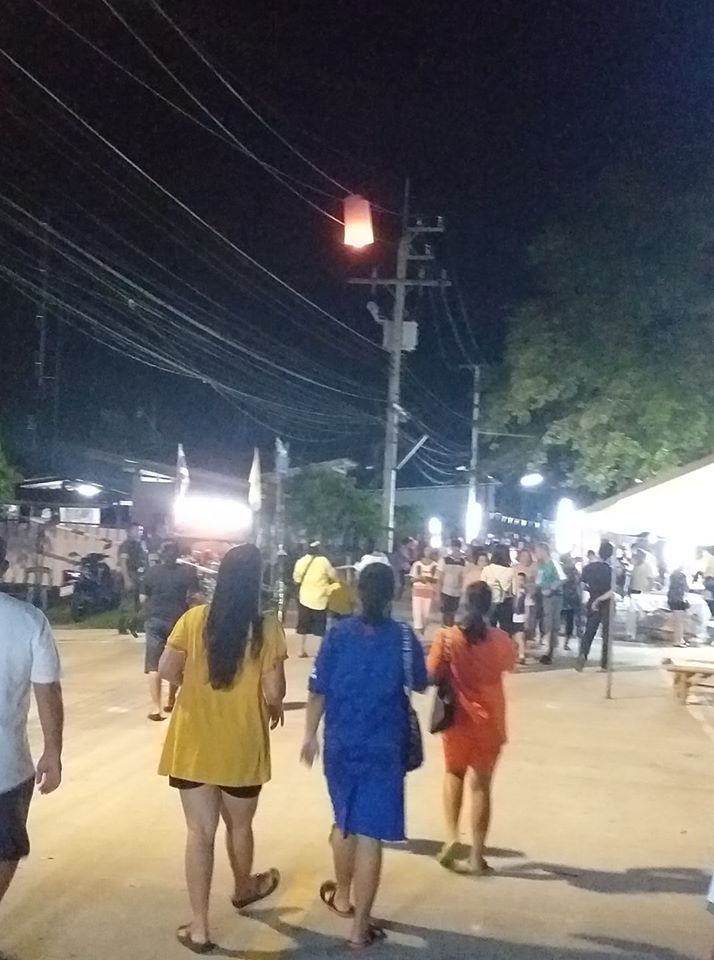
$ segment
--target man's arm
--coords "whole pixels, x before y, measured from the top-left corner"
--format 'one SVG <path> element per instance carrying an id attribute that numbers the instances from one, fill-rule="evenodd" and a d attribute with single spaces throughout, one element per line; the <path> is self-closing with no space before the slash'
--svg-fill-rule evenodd
<path id="1" fill-rule="evenodd" d="M 49 683 L 33 683 L 33 690 L 37 705 L 44 741 L 44 751 L 37 764 L 36 781 L 41 794 L 50 794 L 60 785 L 62 772 L 61 759 L 63 740 L 64 712 L 61 685 L 58 681 Z"/>

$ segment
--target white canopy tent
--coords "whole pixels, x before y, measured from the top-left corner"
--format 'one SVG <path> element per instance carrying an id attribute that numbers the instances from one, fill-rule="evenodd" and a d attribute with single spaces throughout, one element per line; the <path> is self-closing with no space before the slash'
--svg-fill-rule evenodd
<path id="1" fill-rule="evenodd" d="M 584 539 L 597 535 L 636 536 L 644 532 L 663 538 L 680 547 L 689 549 L 714 543 L 714 454 L 686 466 L 665 471 L 655 478 L 593 505 L 579 512 Z"/>

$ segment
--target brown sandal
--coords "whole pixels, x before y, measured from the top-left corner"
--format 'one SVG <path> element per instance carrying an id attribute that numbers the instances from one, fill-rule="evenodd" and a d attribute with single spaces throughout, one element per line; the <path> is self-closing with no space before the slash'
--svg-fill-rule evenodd
<path id="1" fill-rule="evenodd" d="M 352 918 L 354 915 L 354 907 L 351 905 L 347 911 L 340 910 L 335 906 L 334 902 L 337 890 L 335 881 L 326 881 L 321 885 L 319 893 L 322 901 L 329 910 L 341 918 Z"/>
<path id="2" fill-rule="evenodd" d="M 249 897 L 244 898 L 240 900 L 234 899 L 232 901 L 233 906 L 239 910 L 262 900 L 270 896 L 277 888 L 280 882 L 281 878 L 279 871 L 274 868 L 268 871 L 254 875 L 253 879 L 256 885 L 256 893 Z M 267 886 L 261 890 L 261 884 L 267 880 Z"/>
<path id="3" fill-rule="evenodd" d="M 351 940 L 347 940 L 347 948 L 353 951 L 360 951 L 368 949 L 382 942 L 386 939 L 386 932 L 380 927 L 370 924 L 368 931 L 367 938 L 363 941 L 356 942 Z"/>

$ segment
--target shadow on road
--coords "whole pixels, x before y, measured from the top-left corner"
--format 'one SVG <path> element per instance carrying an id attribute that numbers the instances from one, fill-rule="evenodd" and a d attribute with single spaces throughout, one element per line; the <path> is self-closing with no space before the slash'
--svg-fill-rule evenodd
<path id="1" fill-rule="evenodd" d="M 399 960 L 427 955 L 452 960 L 477 956 L 494 960 L 613 960 L 613 949 L 621 951 L 623 956 L 640 960 L 690 960 L 685 954 L 646 943 L 586 936 L 578 937 L 583 946 L 564 947 L 511 942 L 394 922 L 384 924 L 389 936 L 386 941 L 373 949 L 374 955 Z M 303 956 L 346 957 L 345 943 L 343 939 L 286 922 L 284 917 L 298 911 L 288 908 L 251 912 L 253 919 L 265 924 L 291 942 L 273 950 L 233 950 L 219 947 L 212 956 L 241 957 L 245 960 L 272 960 L 281 956 L 299 957 Z M 345 935 L 349 932 L 345 924 Z"/>
<path id="2" fill-rule="evenodd" d="M 593 892 L 613 894 L 634 893 L 663 893 L 701 895 L 705 894 L 710 877 L 702 871 L 690 868 L 633 868 L 620 872 L 614 872 L 583 869 L 578 867 L 542 862 L 531 862 L 512 870 L 499 871 L 499 876 L 536 881 L 554 881 L 563 880 L 572 886 Z"/>
<path id="3" fill-rule="evenodd" d="M 287 701 L 283 703 L 283 710 L 286 712 L 297 711 L 305 709 L 306 705 L 306 701 Z"/>
<path id="4" fill-rule="evenodd" d="M 407 840 L 406 845 L 395 846 L 395 849 L 403 849 L 415 855 L 430 857 L 436 857 L 443 845 L 443 841 L 420 838 Z M 521 851 L 504 848 L 489 847 L 485 852 L 487 856 L 498 858 L 522 858 L 527 855 Z M 457 859 L 462 859 L 468 856 L 471 848 L 465 844 L 459 844 L 457 851 Z"/>

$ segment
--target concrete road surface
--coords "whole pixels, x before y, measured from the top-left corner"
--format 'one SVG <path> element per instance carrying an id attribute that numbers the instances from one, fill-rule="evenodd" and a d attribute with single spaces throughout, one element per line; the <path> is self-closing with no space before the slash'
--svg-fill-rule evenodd
<path id="1" fill-rule="evenodd" d="M 444 872 L 432 859 L 442 837 L 440 743 L 428 737 L 426 765 L 409 778 L 409 846 L 388 850 L 377 915 L 389 921 L 389 940 L 373 952 L 390 960 L 427 957 L 526 960 L 603 960 L 610 957 L 680 960 L 708 957 L 714 937 L 714 918 L 706 914 L 704 896 L 713 859 L 714 740 L 704 713 L 703 718 L 676 704 L 654 657 L 629 649 L 627 671 L 617 677 L 615 701 L 604 702 L 602 675 L 562 669 L 522 673 L 509 679 L 512 739 L 497 775 L 491 860 L 500 875 L 481 881 Z M 177 795 L 154 773 L 166 725 L 147 722 L 141 644 L 93 638 L 62 642 L 67 706 L 66 780 L 55 796 L 35 798 L 30 818 L 34 849 L 0 910 L 0 951 L 18 960 L 184 960 L 189 954 L 174 941 L 174 928 L 188 917 L 182 867 L 183 824 Z M 287 725 L 274 736 L 274 781 L 264 790 L 256 825 L 257 867 L 279 866 L 284 882 L 273 898 L 239 917 L 229 903 L 230 879 L 224 855 L 219 850 L 213 897 L 213 936 L 221 946 L 218 955 L 254 959 L 346 956 L 344 922 L 328 914 L 316 895 L 321 881 L 331 875 L 327 838 L 331 815 L 320 770 L 307 771 L 298 764 L 308 663 L 290 659 Z"/>

